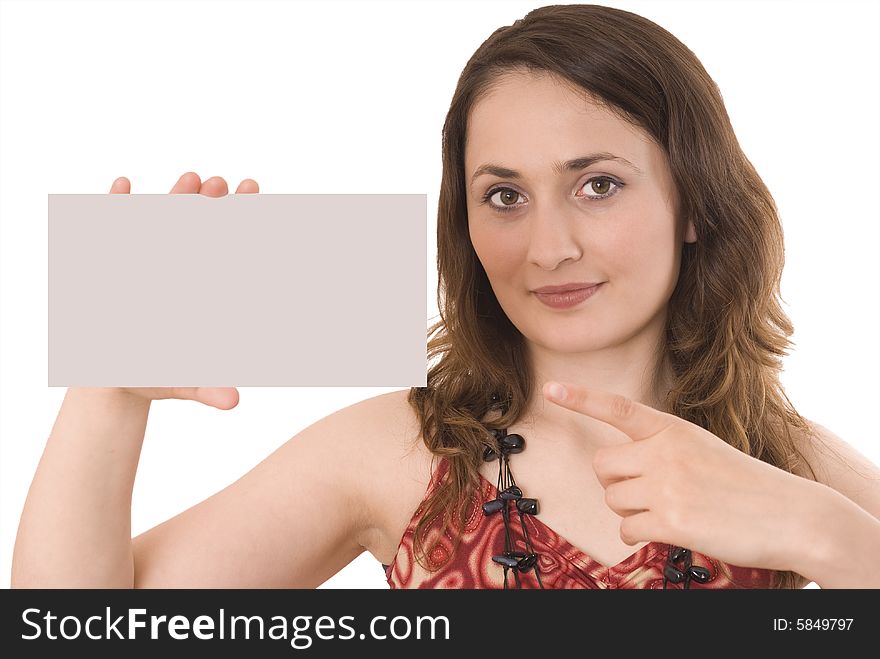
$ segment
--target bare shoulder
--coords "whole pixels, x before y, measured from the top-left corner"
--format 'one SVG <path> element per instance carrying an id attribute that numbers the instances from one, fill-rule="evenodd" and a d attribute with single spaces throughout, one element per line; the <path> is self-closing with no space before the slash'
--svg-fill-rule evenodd
<path id="1" fill-rule="evenodd" d="M 405 389 L 375 396 L 357 403 L 364 421 L 371 425 L 373 445 L 366 447 L 362 458 L 375 466 L 385 466 L 386 476 L 401 476 L 401 480 L 406 480 L 415 473 L 420 474 L 424 458 L 430 459 L 430 454 L 423 442 L 418 416 L 408 400 L 409 390 Z"/>
<path id="2" fill-rule="evenodd" d="M 365 421 L 370 427 L 365 429 L 364 437 L 370 444 L 359 447 L 358 453 L 363 462 L 363 477 L 359 484 L 361 500 L 371 524 L 364 531 L 359 543 L 380 562 L 388 564 L 393 558 L 405 530 L 426 492 L 434 465 L 431 454 L 424 443 L 417 414 L 407 400 L 409 388 L 372 397 L 357 404 Z"/>
<path id="3" fill-rule="evenodd" d="M 808 462 L 815 472 L 816 478 L 819 482 L 839 492 L 853 501 L 876 517 L 880 518 L 880 468 L 850 444 L 826 427 L 816 422 L 808 420 L 812 432 L 810 436 L 799 436 L 799 444 Z"/>

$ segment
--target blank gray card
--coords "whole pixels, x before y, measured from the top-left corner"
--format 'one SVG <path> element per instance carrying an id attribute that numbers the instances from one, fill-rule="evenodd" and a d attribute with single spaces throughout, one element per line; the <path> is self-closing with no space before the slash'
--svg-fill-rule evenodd
<path id="1" fill-rule="evenodd" d="M 356 386 L 405 387 L 426 385 L 427 273 L 427 206 L 425 194 L 243 194 L 212 198 L 197 194 L 50 194 L 49 198 L 48 255 L 48 316 L 49 386 Z"/>

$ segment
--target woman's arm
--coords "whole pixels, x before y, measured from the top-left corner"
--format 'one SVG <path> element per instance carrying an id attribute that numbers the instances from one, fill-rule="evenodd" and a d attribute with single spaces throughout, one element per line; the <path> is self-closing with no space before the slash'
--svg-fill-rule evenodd
<path id="1" fill-rule="evenodd" d="M 199 388 L 133 389 L 73 389 L 67 392 L 28 494 L 13 552 L 12 587 L 307 587 L 320 585 L 363 551 L 366 537 L 375 537 L 377 514 L 387 502 L 374 485 L 398 463 L 378 463 L 379 448 L 393 435 L 406 392 L 376 397 L 338 411 L 306 428 L 232 485 L 132 540 L 131 535 L 131 497 L 152 398 L 184 397 L 226 410 L 237 401 L 237 392 Z M 216 176 L 202 183 L 197 174 L 188 171 L 170 191 L 218 197 L 227 194 L 226 181 Z M 111 194 L 129 194 L 130 182 L 122 176 L 111 186 Z M 258 192 L 257 182 L 247 179 L 240 184 L 236 193 Z"/>
<path id="2" fill-rule="evenodd" d="M 804 500 L 806 510 L 802 515 L 806 528 L 802 537 L 793 541 L 791 562 L 796 572 L 810 579 L 822 588 L 880 588 L 880 520 L 842 494 L 819 483 L 813 483 L 817 486 L 814 498 Z"/>
<path id="3" fill-rule="evenodd" d="M 880 588 L 880 469 L 847 443 L 823 426 L 810 422 L 816 437 L 805 439 L 802 447 L 809 462 L 815 471 L 818 482 L 812 484 L 812 496 L 805 497 L 800 515 L 804 526 L 802 537 L 792 542 L 792 563 L 798 573 L 814 581 L 822 588 Z"/>
<path id="4" fill-rule="evenodd" d="M 389 470 L 400 467 L 386 460 L 390 438 L 398 437 L 404 391 L 376 396 L 332 413 L 301 431 L 238 480 L 202 502 L 132 539 L 130 531 L 131 492 L 146 423 L 148 404 L 117 395 L 110 396 L 72 390 L 66 398 L 32 486 L 22 518 L 13 561 L 13 587 L 234 588 L 317 587 L 363 552 L 366 538 L 375 532 L 375 520 L 387 502 L 376 496 L 376 480 L 390 477 Z"/>
<path id="5" fill-rule="evenodd" d="M 29 491 L 20 523 L 13 557 L 12 586 L 55 586 L 130 587 L 133 582 L 133 561 L 130 532 L 131 495 L 144 436 L 151 399 L 180 397 L 223 408 L 237 398 L 237 392 L 208 388 L 71 388 L 67 392 Z M 178 179 L 169 194 L 201 194 L 215 198 L 227 194 L 228 188 L 222 177 L 212 177 L 203 183 L 197 174 L 189 171 Z M 111 184 L 110 194 L 129 194 L 132 186 L 128 178 L 120 177 Z M 246 178 L 238 187 L 237 193 L 254 193 L 259 191 L 258 183 Z"/>
<path id="6" fill-rule="evenodd" d="M 12 587 L 131 587 L 133 580 L 133 560 L 131 542 L 131 495 L 151 401 L 118 390 L 70 388 L 67 392 L 30 488 L 21 518 L 13 556 Z"/>

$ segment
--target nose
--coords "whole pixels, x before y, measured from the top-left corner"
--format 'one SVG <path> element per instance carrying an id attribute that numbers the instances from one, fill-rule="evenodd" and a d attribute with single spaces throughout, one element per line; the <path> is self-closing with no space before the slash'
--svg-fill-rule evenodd
<path id="1" fill-rule="evenodd" d="M 542 207 L 534 206 L 529 218 L 529 238 L 528 261 L 548 271 L 556 269 L 558 265 L 567 260 L 577 261 L 583 253 L 577 238 L 577 217 L 573 217 L 570 210 L 557 205 L 546 203 Z"/>

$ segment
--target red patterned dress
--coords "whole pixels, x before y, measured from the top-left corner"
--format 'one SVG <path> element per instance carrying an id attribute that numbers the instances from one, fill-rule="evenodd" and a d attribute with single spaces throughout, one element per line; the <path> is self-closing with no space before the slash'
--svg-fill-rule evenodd
<path id="1" fill-rule="evenodd" d="M 442 569 L 432 572 L 426 570 L 414 560 L 413 543 L 414 530 L 423 512 L 424 500 L 414 514 L 402 537 L 392 564 L 384 566 L 387 582 L 392 589 L 411 588 L 503 589 L 504 585 L 504 568 L 491 559 L 504 549 L 505 531 L 501 515 L 484 515 L 481 504 L 496 497 L 496 486 L 481 476 L 482 490 L 474 494 L 460 544 L 454 558 Z M 537 565 L 543 587 L 549 589 L 663 589 L 663 571 L 669 544 L 650 542 L 616 565 L 609 567 L 601 565 L 542 523 L 539 516 L 523 515 L 533 549 L 539 556 Z M 771 570 L 725 565 L 733 578 L 728 578 L 719 567 L 720 561 L 692 551 L 692 564 L 708 568 L 710 577 L 707 583 L 692 584 L 690 588 L 771 588 L 777 573 Z M 430 553 L 430 561 L 439 563 L 452 551 L 453 542 L 450 530 Z M 429 484 L 425 497 L 431 494 L 448 469 L 448 462 L 441 458 Z M 519 523 L 510 525 L 515 550 L 525 551 L 526 545 Z M 518 574 L 522 588 L 540 588 L 532 570 Z M 684 588 L 683 584 L 670 583 L 668 589 Z"/>

